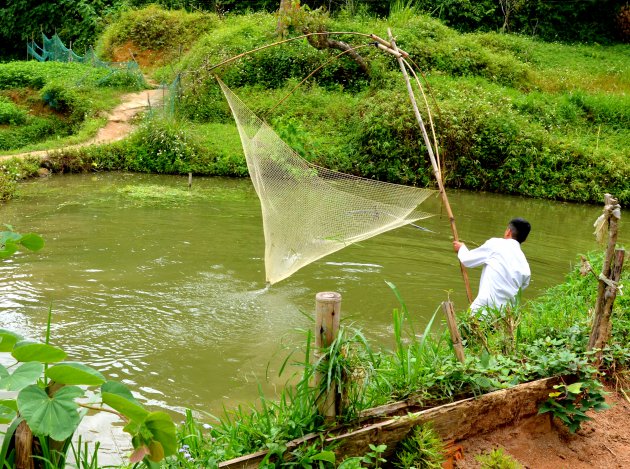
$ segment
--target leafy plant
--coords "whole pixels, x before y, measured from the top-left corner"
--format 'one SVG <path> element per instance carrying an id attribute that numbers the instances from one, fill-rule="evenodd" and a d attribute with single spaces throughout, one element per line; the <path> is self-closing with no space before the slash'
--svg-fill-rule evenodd
<path id="1" fill-rule="evenodd" d="M 490 453 L 481 455 L 476 455 L 475 458 L 481 465 L 481 469 L 522 469 L 523 467 L 519 462 L 515 460 L 509 455 L 504 453 L 502 448 L 498 448 L 491 451 Z"/>
<path id="2" fill-rule="evenodd" d="M 593 419 L 585 413 L 590 410 L 601 411 L 611 407 L 605 402 L 605 394 L 602 384 L 595 380 L 587 380 L 589 381 L 577 382 L 569 385 L 561 384 L 553 387 L 559 391 L 550 394 L 550 398 L 542 404 L 539 410 L 539 414 L 550 412 L 555 417 L 565 424 L 571 433 L 573 433 L 580 429 L 582 422 Z"/>
<path id="3" fill-rule="evenodd" d="M 371 451 L 365 454 L 361 460 L 361 462 L 368 465 L 368 467 L 372 467 L 377 468 L 381 467 L 383 463 L 388 462 L 383 456 L 383 454 L 387 448 L 387 445 L 382 444 L 376 445 L 370 443 L 369 447 Z"/>
<path id="4" fill-rule="evenodd" d="M 404 469 L 440 469 L 445 460 L 444 453 L 444 445 L 442 441 L 433 429 L 430 424 L 414 426 L 410 434 L 404 440 L 400 442 L 396 450 L 396 459 L 393 466 Z"/>
<path id="5" fill-rule="evenodd" d="M 0 352 L 10 353 L 16 362 L 8 366 L 0 365 L 0 389 L 18 393 L 15 398 L 0 400 L 0 423 L 10 424 L 0 451 L 0 468 L 11 463 L 25 448 L 19 445 L 15 436 L 20 424 L 24 422 L 30 430 L 33 440 L 37 442 L 33 454 L 20 455 L 42 459 L 46 464 L 46 468 L 65 468 L 67 453 L 73 436 L 88 409 L 110 412 L 114 413 L 126 423 L 124 430 L 131 435 L 134 451 L 130 459 L 132 463 L 144 462 L 147 467 L 167 456 L 175 454 L 175 427 L 169 415 L 160 411 L 150 412 L 143 408 L 124 384 L 114 381 L 108 381 L 100 372 L 85 364 L 66 360 L 67 354 L 60 348 L 50 344 L 51 308 L 49 312 L 45 342 L 41 343 L 24 339 L 21 335 L 6 329 L 0 329 Z M 45 246 L 41 236 L 32 233 L 21 235 L 14 232 L 11 226 L 5 225 L 9 230 L 0 232 L 1 256 L 6 257 L 14 254 L 20 246 L 36 251 Z M 90 458 L 79 440 L 78 449 L 73 449 L 75 460 L 87 468 L 94 466 L 95 456 Z M 77 402 L 80 397 L 84 402 Z"/>
<path id="6" fill-rule="evenodd" d="M 44 241 L 42 237 L 34 233 L 23 234 L 16 233 L 11 225 L 4 225 L 6 230 L 0 232 L 0 259 L 9 257 L 16 253 L 20 247 L 22 247 L 31 251 L 38 251 L 44 247 Z"/>
<path id="7" fill-rule="evenodd" d="M 175 427 L 170 417 L 164 412 L 148 412 L 134 398 L 128 388 L 121 383 L 106 380 L 100 372 L 82 363 L 66 361 L 66 353 L 61 349 L 49 344 L 49 331 L 45 343 L 24 340 L 21 336 L 3 328 L 0 332 L 0 351 L 9 352 L 17 362 L 7 367 L 0 365 L 0 389 L 17 392 L 17 398 L 3 400 L 0 406 L 1 420 L 4 423 L 25 421 L 43 452 L 32 456 L 45 458 L 54 467 L 65 467 L 67 451 L 74 433 L 88 409 L 113 412 L 126 422 L 124 430 L 130 434 L 135 450 L 131 457 L 131 462 L 158 462 L 166 456 L 175 453 Z M 23 450 L 17 445 L 11 450 L 6 444 L 0 454 L 0 465 L 11 459 L 14 453 Z M 90 403 L 77 402 L 78 397 L 84 399 L 91 394 Z M 13 437 L 16 425 L 12 425 L 13 432 L 7 433 L 7 442 Z M 104 404 L 115 410 L 107 410 Z M 97 389 L 88 391 L 85 387 Z"/>
<path id="8" fill-rule="evenodd" d="M 16 105 L 10 100 L 1 96 L 0 97 L 0 125 L 4 124 L 15 125 L 20 125 L 26 123 L 26 111 L 22 109 Z"/>

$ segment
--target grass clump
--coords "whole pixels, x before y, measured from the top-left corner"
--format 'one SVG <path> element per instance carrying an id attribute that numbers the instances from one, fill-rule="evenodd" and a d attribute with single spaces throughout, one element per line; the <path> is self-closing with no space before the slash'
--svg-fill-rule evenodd
<path id="1" fill-rule="evenodd" d="M 0 201 L 7 201 L 14 197 L 18 189 L 18 182 L 25 179 L 36 176 L 40 167 L 40 163 L 38 159 L 33 157 L 29 157 L 21 159 L 13 158 L 6 160 L 0 162 Z"/>
<path id="2" fill-rule="evenodd" d="M 508 454 L 504 453 L 503 448 L 497 448 L 486 454 L 480 455 L 476 455 L 475 458 L 480 464 L 482 469 L 523 469 L 522 465 Z"/>
<path id="3" fill-rule="evenodd" d="M 405 469 L 440 469 L 445 460 L 444 453 L 445 448 L 444 444 L 440 438 L 432 428 L 430 424 L 414 426 L 409 436 L 400 442 L 396 452 L 396 462 L 394 462 L 394 467 Z"/>

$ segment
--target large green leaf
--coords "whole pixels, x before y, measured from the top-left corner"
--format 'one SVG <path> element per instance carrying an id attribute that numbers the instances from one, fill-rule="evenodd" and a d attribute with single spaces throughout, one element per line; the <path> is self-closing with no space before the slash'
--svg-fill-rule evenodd
<path id="1" fill-rule="evenodd" d="M 570 385 L 566 386 L 567 391 L 570 393 L 574 394 L 578 394 L 582 391 L 583 383 L 579 382 L 577 382 Z"/>
<path id="2" fill-rule="evenodd" d="M 9 376 L 9 372 L 7 370 L 4 366 L 0 364 L 0 381 L 5 378 Z"/>
<path id="3" fill-rule="evenodd" d="M 23 340 L 22 336 L 12 331 L 5 329 L 0 329 L 0 352 L 11 352 L 15 344 L 19 341 Z"/>
<path id="4" fill-rule="evenodd" d="M 133 396 L 127 387 L 121 383 L 114 381 L 108 381 L 101 386 L 101 394 L 103 402 L 122 414 L 131 420 L 142 422 L 149 414 Z"/>
<path id="5" fill-rule="evenodd" d="M 58 362 L 64 360 L 67 354 L 62 349 L 46 344 L 29 341 L 21 341 L 16 343 L 11 353 L 16 360 L 23 362 L 37 361 L 43 363 L 49 363 Z"/>
<path id="6" fill-rule="evenodd" d="M 14 254 L 18 249 L 18 247 L 15 241 L 11 240 L 7 240 L 4 244 L 0 249 L 0 258 L 7 258 Z"/>
<path id="7" fill-rule="evenodd" d="M 17 407 L 17 403 L 15 399 L 3 399 L 1 400 L 0 401 L 0 405 L 10 408 L 17 412 L 18 408 Z"/>
<path id="8" fill-rule="evenodd" d="M 17 414 L 15 410 L 7 406 L 1 405 L 0 403 L 0 424 L 7 424 L 11 422 L 15 418 Z"/>
<path id="9" fill-rule="evenodd" d="M 3 225 L 8 228 L 8 230 L 0 232 L 0 243 L 5 243 L 8 241 L 15 241 L 20 240 L 21 236 L 20 234 L 13 231 L 13 227 L 10 225 L 5 225 L 7 224 Z"/>
<path id="10" fill-rule="evenodd" d="M 84 364 L 76 362 L 62 362 L 53 366 L 46 371 L 46 374 L 49 378 L 58 383 L 68 385 L 80 385 L 95 386 L 100 385 L 106 382 L 106 380 L 100 372 Z"/>
<path id="11" fill-rule="evenodd" d="M 19 412 L 23 416 L 35 436 L 49 436 L 56 441 L 63 441 L 72 436 L 79 424 L 81 419 L 77 411 L 78 406 L 74 399 L 83 395 L 83 390 L 76 386 L 66 386 L 61 388 L 51 397 L 42 389 L 34 384 L 23 389 L 19 394 L 17 400 Z"/>
<path id="12" fill-rule="evenodd" d="M 27 386 L 35 383 L 41 377 L 43 370 L 43 365 L 38 362 L 29 362 L 21 364 L 11 375 L 4 376 L 0 381 L 0 389 L 5 389 L 9 391 L 19 391 Z"/>
<path id="13" fill-rule="evenodd" d="M 170 416 L 164 412 L 160 411 L 152 412 L 145 419 L 144 424 L 148 430 L 152 433 L 154 440 L 160 442 L 164 451 L 164 455 L 168 456 L 175 454 L 177 445 L 176 428 Z"/>
<path id="14" fill-rule="evenodd" d="M 325 461 L 329 462 L 334 465 L 336 461 L 335 453 L 332 451 L 321 451 L 321 452 L 317 454 L 312 457 L 313 460 Z"/>
<path id="15" fill-rule="evenodd" d="M 42 237 L 34 233 L 29 233 L 24 235 L 19 239 L 19 243 L 26 248 L 32 251 L 38 251 L 44 247 L 44 241 Z"/>

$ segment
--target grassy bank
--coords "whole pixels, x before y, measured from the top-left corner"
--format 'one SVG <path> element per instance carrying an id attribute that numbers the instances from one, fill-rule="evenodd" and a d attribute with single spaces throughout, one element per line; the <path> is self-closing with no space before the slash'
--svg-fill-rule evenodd
<path id="1" fill-rule="evenodd" d="M 338 384 L 345 403 L 345 412 L 341 420 L 350 420 L 363 410 L 376 405 L 412 397 L 428 407 L 550 376 L 575 375 L 581 384 L 571 400 L 561 392 L 554 412 L 574 431 L 584 419 L 581 413 L 586 407 L 597 408 L 602 398 L 601 386 L 597 380 L 606 380 L 627 390 L 630 384 L 628 370 L 630 351 L 627 344 L 630 331 L 630 303 L 625 296 L 618 297 L 613 315 L 612 337 L 604 353 L 604 365 L 600 374 L 590 365 L 591 355 L 586 350 L 590 328 L 590 311 L 596 298 L 597 282 L 593 276 L 581 276 L 577 269 L 568 275 L 564 283 L 547 291 L 541 298 L 519 307 L 508 314 L 492 316 L 490 321 L 480 323 L 463 314 L 458 318 L 465 339 L 466 361 L 462 364 L 455 359 L 448 333 L 439 326 L 441 319 L 435 319 L 423 330 L 418 329 L 403 302 L 393 313 L 394 349 L 376 348 L 370 345 L 361 332 L 346 325 L 323 359 L 317 360 L 312 357 L 312 337 L 307 333 L 306 346 L 287 359 L 297 371 L 280 394 L 280 400 L 262 397 L 255 406 L 227 411 L 219 420 L 201 424 L 189 414 L 185 425 L 180 428 L 180 443 L 183 449 L 176 458 L 167 461 L 167 467 L 215 467 L 221 461 L 260 450 L 267 450 L 273 455 L 285 455 L 287 441 L 327 428 L 324 422 L 313 411 L 318 389 L 308 386 L 315 370 L 326 372 L 330 384 Z M 291 450 L 292 465 L 300 465 L 305 459 L 330 449 L 316 444 Z M 590 255 L 590 259 L 597 271 L 601 266 L 601 255 Z M 576 403 L 577 411 L 566 408 L 570 401 Z M 626 271 L 621 281 L 628 282 L 630 275 Z M 337 467 L 327 463 L 324 467 Z"/>
<path id="2" fill-rule="evenodd" d="M 462 34 L 429 17 L 412 14 L 403 9 L 387 19 L 342 14 L 318 19 L 329 29 L 386 35 L 387 26 L 394 28 L 399 46 L 408 52 L 426 75 L 434 100 L 432 104 L 447 186 L 578 202 L 599 202 L 606 191 L 614 194 L 624 206 L 630 202 L 630 65 L 626 59 L 630 46 L 570 45 L 544 42 L 521 36 L 492 33 Z M 344 57 L 328 62 L 334 52 L 316 50 L 303 39 L 251 55 L 215 72 L 259 115 L 267 120 L 286 142 L 308 160 L 336 170 L 401 184 L 428 186 L 433 184 L 428 161 L 395 60 L 373 47 L 359 49 L 369 66 L 369 77 L 353 61 Z M 124 142 L 102 147 L 60 152 L 49 165 L 57 170 L 116 169 L 137 171 L 230 176 L 246 176 L 247 170 L 232 116 L 207 66 L 275 40 L 276 17 L 265 13 L 223 16 L 162 10 L 153 6 L 140 10 L 129 10 L 105 31 L 99 50 L 115 59 L 121 49 L 132 48 L 139 57 L 150 57 L 150 68 L 160 81 L 171 82 L 178 74 L 182 79 L 173 107 L 175 115 L 153 117 L 141 126 L 138 133 Z M 95 120 L 108 95 L 100 88 L 96 99 L 93 93 L 78 93 L 80 97 L 90 96 L 91 104 L 79 99 L 65 116 L 67 134 L 96 128 Z M 273 108 L 303 78 L 322 65 L 322 69 L 280 106 Z M 79 124 L 67 124 L 87 108 L 89 118 Z M 363 44 L 362 39 L 350 35 L 338 37 L 353 45 Z M 21 118 L 20 110 L 9 109 L 6 114 L 17 123 Z M 29 144 L 30 150 L 51 144 Z"/>
<path id="3" fill-rule="evenodd" d="M 143 80 L 135 73 L 124 70 L 117 71 L 76 63 L 18 61 L 0 64 L 0 156 L 33 151 L 60 148 L 84 141 L 96 134 L 106 121 L 104 113 L 118 104 L 121 94 L 144 87 Z M 37 160 L 31 158 L 23 162 L 18 160 L 0 163 L 0 200 L 7 200 L 14 193 L 17 181 L 36 174 L 39 167 Z"/>
<path id="4" fill-rule="evenodd" d="M 386 20 L 345 15 L 324 19 L 327 29 L 386 35 L 386 27 L 393 26 L 400 47 L 408 52 L 428 78 L 435 100 L 433 107 L 448 186 L 553 199 L 586 202 L 600 201 L 604 192 L 612 192 L 626 205 L 630 200 L 630 155 L 626 141 L 630 140 L 630 65 L 626 59 L 630 46 L 567 45 L 546 43 L 520 36 L 491 33 L 459 34 L 433 18 L 399 13 Z M 305 158 L 330 168 L 392 182 L 425 186 L 431 183 L 430 170 L 396 62 L 373 47 L 359 50 L 371 68 L 368 78 L 351 59 L 343 58 L 325 64 L 334 53 L 316 50 L 304 40 L 259 52 L 217 71 L 254 111 L 267 120 L 281 136 Z M 193 165 L 199 174 L 243 175 L 246 171 L 229 110 L 207 67 L 226 58 L 273 42 L 277 18 L 270 14 L 259 13 L 241 16 L 207 17 L 208 31 L 189 47 L 180 60 L 156 71 L 156 75 L 167 81 L 182 73 L 181 99 L 177 102 L 178 127 L 194 142 L 193 151 L 203 163 Z M 271 110 L 300 80 L 321 65 L 322 69 L 277 109 Z M 358 46 L 362 41 L 352 36 L 340 38 Z M 182 19 L 173 29 L 181 30 Z"/>

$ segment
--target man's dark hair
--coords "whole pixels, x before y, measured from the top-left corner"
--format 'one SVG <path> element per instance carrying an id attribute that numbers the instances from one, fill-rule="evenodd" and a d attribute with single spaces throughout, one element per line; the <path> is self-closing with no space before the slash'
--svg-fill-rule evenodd
<path id="1" fill-rule="evenodd" d="M 512 235 L 512 239 L 516 239 L 519 243 L 523 243 L 527 238 L 530 232 L 531 228 L 530 223 L 526 220 L 522 218 L 514 218 L 509 222 L 508 227 L 510 230 Z"/>

